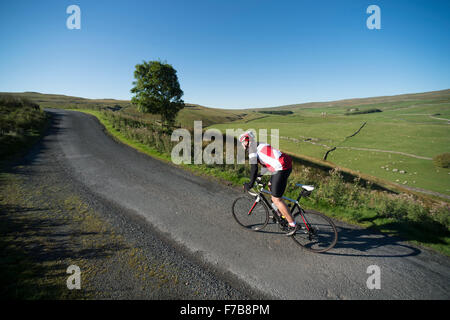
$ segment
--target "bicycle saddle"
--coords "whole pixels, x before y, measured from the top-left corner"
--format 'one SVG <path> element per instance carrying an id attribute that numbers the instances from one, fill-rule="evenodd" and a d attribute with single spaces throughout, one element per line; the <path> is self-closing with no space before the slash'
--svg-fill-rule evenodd
<path id="1" fill-rule="evenodd" d="M 310 185 L 296 184 L 296 186 L 300 187 L 309 192 L 313 191 L 315 188 L 315 187 Z"/>

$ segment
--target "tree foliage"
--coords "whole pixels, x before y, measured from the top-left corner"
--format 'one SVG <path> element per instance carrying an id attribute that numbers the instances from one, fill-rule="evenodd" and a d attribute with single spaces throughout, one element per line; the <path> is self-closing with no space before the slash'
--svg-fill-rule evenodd
<path id="1" fill-rule="evenodd" d="M 137 64 L 135 68 L 133 86 L 131 92 L 136 95 L 130 101 L 137 106 L 139 111 L 146 113 L 157 114 L 161 115 L 161 119 L 165 127 L 171 128 L 174 124 L 177 113 L 184 107 L 184 101 L 180 98 L 183 96 L 183 92 L 180 88 L 176 71 L 171 65 L 160 61 L 145 61 L 141 64 Z"/>

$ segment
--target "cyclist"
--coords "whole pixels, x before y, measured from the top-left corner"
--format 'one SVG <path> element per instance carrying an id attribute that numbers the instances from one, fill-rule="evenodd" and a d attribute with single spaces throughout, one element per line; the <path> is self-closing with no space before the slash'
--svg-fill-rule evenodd
<path id="1" fill-rule="evenodd" d="M 238 138 L 245 150 L 249 150 L 249 160 L 251 168 L 250 179 L 250 183 L 244 183 L 244 190 L 247 191 L 251 189 L 257 177 L 258 167 L 258 162 L 272 174 L 269 185 L 272 195 L 272 201 L 288 222 L 288 229 L 286 233 L 289 236 L 294 234 L 297 230 L 297 226 L 293 218 L 287 205 L 283 202 L 282 197 L 286 188 L 288 178 L 292 170 L 292 160 L 290 156 L 274 148 L 268 144 L 257 143 L 254 135 L 251 131 L 247 131 Z"/>

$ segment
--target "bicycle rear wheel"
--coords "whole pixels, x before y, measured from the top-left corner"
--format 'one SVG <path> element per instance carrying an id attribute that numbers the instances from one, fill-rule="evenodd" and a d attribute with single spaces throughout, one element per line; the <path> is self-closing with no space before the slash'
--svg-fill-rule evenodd
<path id="1" fill-rule="evenodd" d="M 299 227 L 299 228 L 292 238 L 297 244 L 309 251 L 318 253 L 327 251 L 334 247 L 337 242 L 338 235 L 337 232 L 336 227 L 330 218 L 318 212 L 306 212 L 301 208 L 294 216 L 294 218 Z"/>
<path id="2" fill-rule="evenodd" d="M 249 230 L 256 231 L 263 229 L 268 224 L 269 218 L 269 213 L 267 208 L 263 201 L 256 202 L 257 197 L 243 196 L 238 198 L 233 202 L 232 209 L 232 215 L 239 225 Z"/>

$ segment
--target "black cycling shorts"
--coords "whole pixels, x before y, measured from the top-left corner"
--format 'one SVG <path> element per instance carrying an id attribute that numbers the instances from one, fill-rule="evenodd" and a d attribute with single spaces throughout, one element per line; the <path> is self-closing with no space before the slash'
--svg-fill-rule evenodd
<path id="1" fill-rule="evenodd" d="M 271 190 L 272 196 L 279 198 L 282 197 L 285 191 L 287 185 L 287 181 L 289 176 L 291 173 L 292 169 L 290 167 L 290 169 L 279 171 L 272 175 L 270 180 L 271 184 Z"/>

